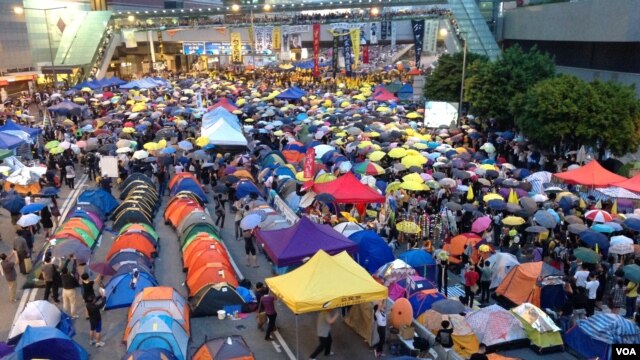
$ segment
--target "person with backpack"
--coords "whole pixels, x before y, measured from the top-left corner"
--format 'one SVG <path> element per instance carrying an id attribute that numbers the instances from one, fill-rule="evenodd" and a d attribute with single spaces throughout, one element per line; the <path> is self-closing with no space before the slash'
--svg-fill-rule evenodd
<path id="1" fill-rule="evenodd" d="M 453 331 L 453 327 L 450 326 L 450 322 L 446 320 L 441 322 L 441 329 L 437 333 L 436 337 L 436 341 L 441 344 L 446 351 L 451 350 L 454 344 L 452 337 Z"/>
<path id="2" fill-rule="evenodd" d="M 72 162 L 68 161 L 66 167 L 65 165 L 66 175 L 66 180 L 67 184 L 72 191 L 74 189 L 76 173 Z"/>

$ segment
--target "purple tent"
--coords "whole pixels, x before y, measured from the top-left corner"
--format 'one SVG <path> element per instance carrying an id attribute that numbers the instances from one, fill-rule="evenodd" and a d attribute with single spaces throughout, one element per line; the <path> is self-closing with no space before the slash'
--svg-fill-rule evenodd
<path id="1" fill-rule="evenodd" d="M 303 217 L 294 226 L 284 229 L 267 231 L 259 230 L 256 237 L 261 244 L 268 255 L 275 263 L 277 267 L 282 267 L 302 264 L 304 260 L 311 257 L 319 250 L 323 250 L 332 255 L 339 253 L 345 250 L 353 255 L 357 250 L 357 245 L 346 237 L 336 231 L 330 225 L 322 225 L 311 222 L 308 218 Z"/>

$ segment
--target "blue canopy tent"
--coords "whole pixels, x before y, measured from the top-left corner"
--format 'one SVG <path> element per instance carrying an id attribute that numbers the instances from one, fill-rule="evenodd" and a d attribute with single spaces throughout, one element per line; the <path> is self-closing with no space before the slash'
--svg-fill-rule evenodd
<path id="1" fill-rule="evenodd" d="M 87 352 L 68 336 L 58 329 L 49 327 L 34 327 L 28 326 L 22 336 L 15 349 L 15 353 L 19 359 L 45 359 L 68 360 L 85 360 L 89 358 Z"/>
<path id="2" fill-rule="evenodd" d="M 170 195 L 173 197 L 178 193 L 182 191 L 188 191 L 192 193 L 202 200 L 203 202 L 208 203 L 208 198 L 204 192 L 201 187 L 194 179 L 188 178 L 183 178 L 178 181 L 170 190 Z"/>
<path id="3" fill-rule="evenodd" d="M 357 244 L 358 250 L 356 254 L 356 259 L 359 264 L 365 268 L 368 272 L 372 274 L 385 264 L 391 262 L 395 259 L 393 252 L 386 242 L 375 232 L 370 230 L 369 230 L 362 231 L 359 231 L 350 235 L 349 239 L 353 241 Z"/>
<path id="4" fill-rule="evenodd" d="M 11 134 L 12 131 L 21 131 L 26 133 L 33 138 L 39 135 L 43 130 L 39 128 L 32 128 L 25 126 L 20 125 L 16 123 L 11 119 L 7 119 L 4 125 L 0 126 L 0 132 L 2 132 Z"/>
<path id="5" fill-rule="evenodd" d="M 120 308 L 130 306 L 137 294 L 147 287 L 157 286 L 158 284 L 155 278 L 140 267 L 138 271 L 137 281 L 135 278 L 133 268 L 135 265 L 122 266 L 115 275 L 111 279 L 105 288 L 105 296 L 107 299 L 105 306 L 105 310 Z"/>
<path id="6" fill-rule="evenodd" d="M 12 150 L 17 148 L 21 145 L 25 143 L 25 141 L 16 136 L 15 136 L 5 133 L 0 132 L 0 148 Z"/>
<path id="7" fill-rule="evenodd" d="M 410 84 L 406 83 L 398 90 L 398 92 L 397 97 L 401 100 L 409 100 L 412 98 L 413 94 L 413 88 Z"/>
<path id="8" fill-rule="evenodd" d="M 305 92 L 302 90 L 296 87 L 292 87 L 275 96 L 277 99 L 290 100 L 297 100 L 305 96 Z"/>
<path id="9" fill-rule="evenodd" d="M 104 86 L 118 86 L 126 84 L 127 82 L 119 78 L 114 76 L 115 77 L 108 78 L 104 78 L 101 80 L 100 81 L 103 85 Z"/>
<path id="10" fill-rule="evenodd" d="M 119 204 L 115 197 L 108 192 L 101 188 L 92 188 L 84 191 L 78 198 L 78 202 L 86 202 L 91 204 L 99 209 L 104 214 L 108 214 L 116 208 Z"/>
<path id="11" fill-rule="evenodd" d="M 563 338 L 564 342 L 581 356 L 585 358 L 596 358 L 604 360 L 608 360 L 612 359 L 612 344 L 640 344 L 640 329 L 635 323 L 616 314 L 606 313 L 601 313 L 579 321 L 577 325 L 568 330 Z"/>
<path id="12" fill-rule="evenodd" d="M 237 184 L 236 188 L 236 192 L 235 194 L 237 199 L 240 199 L 251 194 L 254 194 L 260 197 L 264 197 L 263 193 L 259 189 L 252 181 L 248 180 L 240 180 Z"/>
<path id="13" fill-rule="evenodd" d="M 187 359 L 189 336 L 180 323 L 168 315 L 163 315 L 153 314 L 141 318 L 132 328 L 127 340 L 127 351 L 151 349 L 164 349 L 170 351 L 177 359 L 182 360 Z"/>
<path id="14" fill-rule="evenodd" d="M 421 249 L 415 249 L 404 252 L 397 257 L 402 260 L 418 271 L 424 277 L 432 281 L 436 281 L 436 262 L 432 255 L 425 251 Z"/>

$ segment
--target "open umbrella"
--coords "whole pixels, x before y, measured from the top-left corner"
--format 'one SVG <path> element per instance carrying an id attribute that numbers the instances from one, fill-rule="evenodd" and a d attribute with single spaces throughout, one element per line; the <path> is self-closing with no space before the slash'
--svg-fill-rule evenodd
<path id="1" fill-rule="evenodd" d="M 52 254 L 56 257 L 60 258 L 64 258 L 68 257 L 72 255 L 79 261 L 87 261 L 91 255 L 91 251 L 85 244 L 78 240 L 72 239 L 68 239 L 58 243 L 54 246 Z"/>
<path id="2" fill-rule="evenodd" d="M 114 275 L 116 271 L 115 270 L 110 264 L 102 262 L 98 263 L 94 263 L 89 265 L 89 268 L 94 272 L 100 274 L 104 276 L 110 276 Z"/>
<path id="3" fill-rule="evenodd" d="M 256 213 L 254 213 L 246 216 L 241 220 L 240 224 L 240 228 L 243 230 L 251 230 L 257 227 L 262 221 L 262 219 L 260 215 Z"/>
<path id="4" fill-rule="evenodd" d="M 471 230 L 475 233 L 480 233 L 488 229 L 492 222 L 491 218 L 488 216 L 484 216 L 475 220 L 472 224 Z"/>
<path id="5" fill-rule="evenodd" d="M 21 197 L 18 195 L 12 195 L 14 196 L 9 196 L 6 198 L 2 200 L 2 207 L 6 209 L 12 214 L 19 213 L 21 209 L 25 206 L 25 200 Z"/>
<path id="6" fill-rule="evenodd" d="M 596 252 L 591 249 L 582 247 L 578 247 L 580 248 L 575 249 L 573 253 L 573 254 L 576 258 L 581 260 L 586 263 L 597 264 L 600 260 L 600 256 Z"/>
<path id="7" fill-rule="evenodd" d="M 584 221 L 580 218 L 574 215 L 567 215 L 569 216 L 565 216 L 564 221 L 570 224 L 584 224 Z M 640 227 L 639 228 L 640 230 Z"/>
<path id="8" fill-rule="evenodd" d="M 569 232 L 577 235 L 584 231 L 589 229 L 586 225 L 582 224 L 570 224 L 568 227 Z"/>
<path id="9" fill-rule="evenodd" d="M 37 212 L 43 209 L 46 205 L 39 203 L 33 203 L 23 207 L 20 211 L 21 214 L 28 214 Z"/>
<path id="10" fill-rule="evenodd" d="M 397 224 L 396 225 L 396 229 L 401 232 L 411 234 L 416 234 L 420 232 L 421 230 L 420 225 L 419 227 L 416 223 L 409 221 L 403 221 Z"/>
<path id="11" fill-rule="evenodd" d="M 489 200 L 487 204 L 490 209 L 501 211 L 506 209 L 507 207 L 507 203 L 503 200 Z"/>
<path id="12" fill-rule="evenodd" d="M 538 210 L 534 215 L 534 220 L 537 224 L 546 228 L 554 228 L 557 224 L 556 220 L 554 216 L 548 212 L 543 210 Z"/>
<path id="13" fill-rule="evenodd" d="M 517 226 L 521 225 L 525 223 L 525 221 L 523 218 L 516 216 L 506 216 L 502 221 L 503 224 L 509 226 Z"/>
<path id="14" fill-rule="evenodd" d="M 431 307 L 432 310 L 436 311 L 441 314 L 446 315 L 461 314 L 459 313 L 465 312 L 465 307 L 460 301 L 451 299 L 442 299 L 444 300 L 439 300 L 433 303 Z"/>
<path id="15" fill-rule="evenodd" d="M 35 225 L 40 221 L 40 216 L 30 213 L 28 214 L 23 215 L 17 220 L 17 225 L 24 227 L 27 227 Z"/>
<path id="16" fill-rule="evenodd" d="M 585 213 L 585 218 L 594 222 L 604 223 L 609 222 L 613 220 L 613 218 L 611 214 L 603 210 L 590 210 Z"/>
<path id="17" fill-rule="evenodd" d="M 640 266 L 636 264 L 633 264 L 629 265 L 625 265 L 623 269 L 625 278 L 630 280 L 637 284 L 638 283 L 640 283 Z"/>
<path id="18" fill-rule="evenodd" d="M 608 252 L 610 254 L 615 254 L 622 255 L 629 254 L 634 252 L 634 243 L 632 239 L 623 235 L 618 235 L 620 236 L 615 236 L 611 237 L 610 242 L 610 246 Z"/>

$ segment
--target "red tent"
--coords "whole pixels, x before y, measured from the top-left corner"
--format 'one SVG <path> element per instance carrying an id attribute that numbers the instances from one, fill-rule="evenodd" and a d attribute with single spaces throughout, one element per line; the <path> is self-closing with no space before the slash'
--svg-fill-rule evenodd
<path id="1" fill-rule="evenodd" d="M 230 112 L 232 112 L 238 109 L 239 108 L 229 102 L 227 98 L 223 98 L 220 100 L 215 104 L 209 107 L 208 110 L 209 111 L 213 110 L 219 107 L 223 107 L 225 109 Z"/>
<path id="2" fill-rule="evenodd" d="M 409 75 L 416 76 L 421 74 L 421 72 L 418 68 L 415 68 L 411 69 L 408 73 L 407 71 L 407 75 Z"/>
<path id="3" fill-rule="evenodd" d="M 591 187 L 606 187 L 614 185 L 621 186 L 618 183 L 625 181 L 629 179 L 611 172 L 602 167 L 595 159 L 587 164 L 577 169 L 555 174 L 553 175 L 557 178 L 568 184 L 588 186 Z"/>
<path id="4" fill-rule="evenodd" d="M 640 174 L 637 175 L 629 179 L 624 180 L 624 181 L 613 184 L 613 186 L 615 186 L 626 189 L 627 190 L 635 192 L 640 192 Z"/>
<path id="5" fill-rule="evenodd" d="M 382 87 L 378 89 L 380 90 L 376 90 L 373 97 L 375 101 L 398 101 L 398 98 L 393 95 L 392 93 Z"/>
<path id="6" fill-rule="evenodd" d="M 385 201 L 385 197 L 370 187 L 361 183 L 352 173 L 348 173 L 335 180 L 326 183 L 314 184 L 312 189 L 316 194 L 325 193 L 332 195 L 336 199 L 336 203 L 364 204 L 373 203 L 381 203 Z"/>

